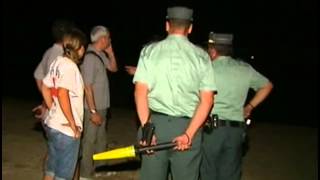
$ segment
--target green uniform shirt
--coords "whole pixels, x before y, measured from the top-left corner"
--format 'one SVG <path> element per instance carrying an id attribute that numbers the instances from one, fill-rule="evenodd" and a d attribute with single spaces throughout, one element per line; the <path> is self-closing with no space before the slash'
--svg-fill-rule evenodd
<path id="1" fill-rule="evenodd" d="M 267 84 L 269 80 L 258 72 L 250 65 L 242 61 L 232 59 L 231 57 L 225 56 L 221 56 L 214 60 L 212 64 L 214 70 L 214 74 L 218 92 L 215 98 L 214 107 L 211 114 L 218 114 L 219 118 L 222 119 L 227 120 L 244 121 L 243 108 L 248 92 L 250 88 L 254 89 L 255 91 Z"/>
<path id="2" fill-rule="evenodd" d="M 211 63 L 210 58 L 206 52 L 192 44 L 185 36 L 177 35 L 169 35 L 167 38 L 159 42 L 151 44 L 144 48 L 141 52 L 136 72 L 134 77 L 133 82 L 139 82 L 147 84 L 149 89 L 148 98 L 149 107 L 151 110 L 167 114 L 173 116 L 185 116 L 192 117 L 200 100 L 199 94 L 200 90 L 215 91 L 216 89 L 213 70 L 211 67 Z"/>

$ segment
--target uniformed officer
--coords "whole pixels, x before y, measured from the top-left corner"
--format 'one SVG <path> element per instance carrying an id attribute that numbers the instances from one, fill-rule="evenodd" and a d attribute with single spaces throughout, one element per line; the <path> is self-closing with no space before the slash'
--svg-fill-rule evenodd
<path id="1" fill-rule="evenodd" d="M 210 33 L 208 43 L 208 52 L 213 62 L 212 66 L 214 70 L 214 74 L 218 93 L 215 97 L 214 107 L 211 113 L 213 115 L 217 115 L 216 128 L 215 127 L 211 133 L 204 133 L 203 142 L 203 149 L 204 155 L 201 167 L 201 180 L 240 180 L 241 176 L 241 171 L 242 145 L 245 125 L 243 120 L 250 115 L 252 110 L 258 106 L 269 94 L 273 87 L 272 83 L 265 77 L 248 64 L 242 61 L 234 59 L 230 56 L 232 52 L 232 46 L 233 34 L 220 34 Z M 255 95 L 251 98 L 245 106 L 245 104 L 249 88 L 251 88 L 256 91 Z"/>
<path id="2" fill-rule="evenodd" d="M 201 127 L 212 107 L 215 88 L 214 76 L 210 58 L 207 53 L 190 42 L 187 37 L 192 31 L 192 20 L 193 10 L 186 7 L 171 7 L 167 9 L 166 31 L 168 35 L 164 40 L 150 44 L 144 48 L 141 52 L 136 72 L 133 81 L 135 84 L 135 98 L 138 115 L 142 126 L 151 121 L 155 126 L 155 134 L 152 142 L 153 144 L 170 141 L 176 142 L 176 147 L 172 149 L 154 152 L 152 155 L 142 155 L 141 180 L 166 180 L 168 176 L 169 164 L 173 179 L 178 180 L 197 180 L 199 175 L 199 170 L 201 158 Z"/>

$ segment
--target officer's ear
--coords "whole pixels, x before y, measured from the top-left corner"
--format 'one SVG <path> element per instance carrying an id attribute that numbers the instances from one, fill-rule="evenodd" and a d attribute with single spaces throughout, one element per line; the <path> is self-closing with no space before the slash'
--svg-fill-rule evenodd
<path id="1" fill-rule="evenodd" d="M 168 21 L 166 21 L 166 30 L 168 33 L 170 29 L 170 25 Z"/>
<path id="2" fill-rule="evenodd" d="M 193 24 L 190 24 L 189 28 L 188 29 L 188 34 L 191 34 L 193 28 Z"/>

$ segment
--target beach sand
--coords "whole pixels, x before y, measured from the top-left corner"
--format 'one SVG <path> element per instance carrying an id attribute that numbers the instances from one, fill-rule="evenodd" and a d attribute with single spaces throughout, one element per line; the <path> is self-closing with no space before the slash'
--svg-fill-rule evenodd
<path id="1" fill-rule="evenodd" d="M 250 144 L 250 148 L 244 159 L 242 180 L 314 180 L 318 179 L 318 129 L 315 127 L 300 127 L 281 124 L 257 122 L 253 121 L 253 125 L 249 130 Z M 32 116 L 31 109 L 38 104 L 34 101 L 10 98 L 4 98 L 2 104 L 2 179 L 7 180 L 38 180 L 42 178 L 42 162 L 43 156 L 46 151 L 46 143 L 41 130 Z M 127 146 L 135 143 L 136 136 L 135 111 L 127 108 L 112 108 L 112 117 L 109 122 L 108 127 L 108 149 Z M 108 161 L 108 165 L 103 170 L 103 176 L 96 178 L 98 180 L 137 180 L 139 176 L 140 161 L 137 157 L 136 159 L 124 159 Z"/>

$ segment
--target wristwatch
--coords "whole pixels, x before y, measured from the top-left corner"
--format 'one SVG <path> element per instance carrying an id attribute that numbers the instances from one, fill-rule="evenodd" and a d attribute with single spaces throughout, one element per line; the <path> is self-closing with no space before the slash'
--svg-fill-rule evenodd
<path id="1" fill-rule="evenodd" d="M 97 113 L 98 112 L 94 109 L 90 109 L 90 113 L 93 114 Z"/>

